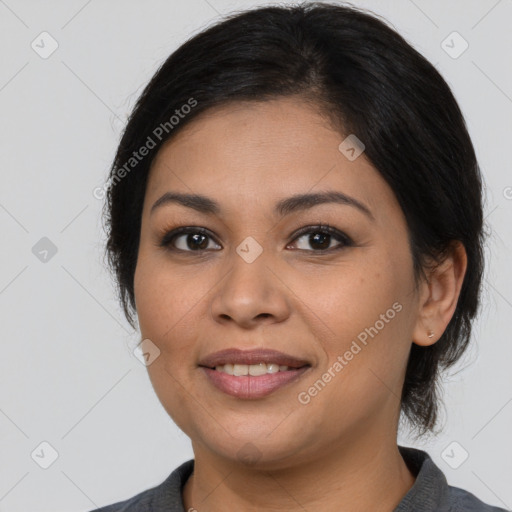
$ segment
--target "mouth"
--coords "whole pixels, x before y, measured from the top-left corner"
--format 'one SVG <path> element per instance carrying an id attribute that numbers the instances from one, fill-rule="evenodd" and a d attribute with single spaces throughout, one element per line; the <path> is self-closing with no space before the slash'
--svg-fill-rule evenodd
<path id="1" fill-rule="evenodd" d="M 289 368 L 285 366 L 280 370 L 275 371 L 258 375 L 251 375 L 245 368 L 249 365 L 234 365 L 233 374 L 227 373 L 224 368 L 232 365 L 226 365 L 221 369 L 202 367 L 200 368 L 207 378 L 207 382 L 215 388 L 223 393 L 239 399 L 249 400 L 260 399 L 265 397 L 278 390 L 291 385 L 299 380 L 304 374 L 310 370 L 311 365 L 305 365 L 298 368 Z M 264 368 L 257 368 L 262 372 Z M 236 375 L 235 372 L 245 374 Z"/>
<path id="2" fill-rule="evenodd" d="M 249 375 L 258 376 L 267 373 L 276 373 L 279 371 L 284 371 L 301 368 L 307 365 L 311 365 L 310 361 L 275 350 L 262 348 L 249 350 L 244 350 L 236 348 L 229 348 L 209 355 L 202 359 L 197 365 L 219 371 L 223 371 L 232 375 Z"/>
<path id="3" fill-rule="evenodd" d="M 259 399 L 295 382 L 303 376 L 313 366 L 310 362 L 285 353 L 267 349 L 246 350 L 234 349 L 227 349 L 210 355 L 200 361 L 199 368 L 207 378 L 208 383 L 225 394 L 241 399 Z"/>
<path id="4" fill-rule="evenodd" d="M 205 368 L 237 377 L 250 376 L 255 377 L 259 377 L 263 375 L 300 370 L 312 366 L 308 364 L 294 367 L 286 365 L 281 365 L 277 363 L 269 363 L 262 362 L 255 364 L 245 364 L 229 363 L 218 365 L 212 367 L 202 366 Z"/>

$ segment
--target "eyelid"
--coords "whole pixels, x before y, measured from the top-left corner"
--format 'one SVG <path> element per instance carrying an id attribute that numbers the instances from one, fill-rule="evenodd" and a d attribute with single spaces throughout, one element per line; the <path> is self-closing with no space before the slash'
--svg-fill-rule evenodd
<path id="1" fill-rule="evenodd" d="M 172 229 L 167 228 L 161 230 L 158 236 L 158 246 L 162 247 L 172 252 L 179 253 L 190 253 L 199 256 L 213 251 L 217 251 L 220 249 L 209 249 L 189 250 L 179 249 L 173 246 L 172 242 L 181 235 L 192 234 L 201 234 L 207 237 L 222 248 L 222 244 L 218 242 L 216 236 L 209 230 L 201 226 L 186 225 L 177 227 Z M 296 231 L 290 236 L 291 240 L 286 247 L 293 243 L 298 239 L 307 234 L 323 233 L 329 235 L 334 238 L 339 242 L 337 246 L 325 249 L 313 250 L 315 249 L 297 249 L 300 251 L 311 253 L 325 254 L 356 245 L 350 236 L 339 229 L 334 227 L 327 223 L 316 223 L 318 224 L 304 226 Z"/>
<path id="2" fill-rule="evenodd" d="M 298 237 L 308 233 L 318 231 L 326 232 L 333 235 L 338 235 L 340 236 L 345 234 L 343 232 L 327 223 L 318 223 L 304 226 L 295 231 L 290 237 L 294 237 L 291 239 L 294 240 Z"/>
<path id="3" fill-rule="evenodd" d="M 306 250 L 306 252 L 320 253 L 320 254 L 329 252 L 346 247 L 354 246 L 355 244 L 351 237 L 349 237 L 346 233 L 335 227 L 327 223 L 317 223 L 319 224 L 305 226 L 301 228 L 293 234 L 292 242 L 293 242 L 305 235 L 311 233 L 319 233 L 321 232 L 329 235 L 340 241 L 342 245 L 336 247 L 323 250 Z"/>
<path id="4" fill-rule="evenodd" d="M 179 236 L 186 234 L 196 234 L 198 233 L 206 236 L 213 240 L 217 245 L 221 245 L 217 240 L 215 236 L 207 229 L 203 227 L 199 226 L 182 226 L 172 229 L 164 229 L 162 233 L 158 237 L 159 241 L 160 239 L 159 245 L 163 247 L 171 246 L 171 242 Z M 172 250 L 184 252 L 204 252 L 202 251 L 185 251 L 172 247 Z"/>

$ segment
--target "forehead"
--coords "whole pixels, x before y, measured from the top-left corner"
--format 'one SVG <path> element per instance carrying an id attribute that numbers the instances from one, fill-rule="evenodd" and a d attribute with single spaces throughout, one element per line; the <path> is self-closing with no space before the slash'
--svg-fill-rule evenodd
<path id="1" fill-rule="evenodd" d="M 261 205 L 267 200 L 271 203 L 284 196 L 321 190 L 336 190 L 354 196 L 370 206 L 383 201 L 394 202 L 394 195 L 385 181 L 362 153 L 357 159 L 349 160 L 339 147 L 346 137 L 334 128 L 312 105 L 292 97 L 262 102 L 239 102 L 210 109 L 193 120 L 163 146 L 153 161 L 147 187 L 147 196 L 154 201 L 163 193 L 171 190 L 215 196 L 220 202 L 243 198 L 244 204 Z"/>

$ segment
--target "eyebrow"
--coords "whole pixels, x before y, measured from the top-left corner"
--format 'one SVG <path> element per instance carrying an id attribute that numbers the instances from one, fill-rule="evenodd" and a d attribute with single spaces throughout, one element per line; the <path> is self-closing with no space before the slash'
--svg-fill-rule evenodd
<path id="1" fill-rule="evenodd" d="M 297 211 L 308 209 L 320 204 L 333 203 L 346 205 L 354 207 L 363 213 L 373 221 L 376 220 L 368 207 L 356 199 L 343 193 L 336 191 L 328 191 L 326 192 L 299 194 L 283 199 L 276 203 L 274 210 L 276 215 L 283 217 Z M 203 195 L 172 192 L 167 192 L 156 201 L 151 208 L 150 215 L 158 208 L 170 204 L 178 204 L 195 210 L 201 213 L 209 215 L 219 215 L 221 212 L 221 207 L 216 201 Z"/>

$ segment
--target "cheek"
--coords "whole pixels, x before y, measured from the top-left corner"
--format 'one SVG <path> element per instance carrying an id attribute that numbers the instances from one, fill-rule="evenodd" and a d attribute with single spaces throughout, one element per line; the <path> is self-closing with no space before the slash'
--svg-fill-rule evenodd
<path id="1" fill-rule="evenodd" d="M 326 370 L 330 368 L 335 377 L 324 374 L 326 380 L 336 382 L 330 391 L 336 398 L 353 407 L 368 403 L 391 392 L 399 395 L 402 377 L 410 345 L 407 334 L 410 316 L 410 278 L 406 261 L 393 262 L 389 258 L 382 257 L 367 261 L 365 265 L 348 265 L 324 278 L 315 280 L 316 286 L 311 288 L 308 297 L 308 306 L 328 328 L 329 334 L 323 338 L 323 347 L 327 355 Z"/>
<path id="2" fill-rule="evenodd" d="M 148 374 L 154 390 L 162 405 L 171 418 L 182 430 L 187 431 L 193 415 L 190 409 L 190 395 L 189 374 L 191 367 L 195 368 L 194 345 L 197 335 L 197 322 L 193 318 L 201 304 L 197 302 L 204 293 L 187 282 L 154 258 L 147 258 L 142 255 L 139 259 L 134 278 L 134 286 L 141 339 L 148 339 L 158 347 L 159 355 L 147 367 Z"/>
<path id="3" fill-rule="evenodd" d="M 405 291 L 408 289 L 405 269 L 400 272 L 386 261 L 369 259 L 353 261 L 326 270 L 322 269 L 295 275 L 293 280 L 288 280 L 292 289 L 297 290 L 299 296 L 310 309 L 329 329 L 333 340 L 345 340 L 358 334 L 378 322 L 378 331 L 390 331 L 389 325 L 399 323 L 399 316 L 393 306 L 395 302 L 402 303 Z M 381 315 L 385 315 L 389 309 L 389 314 L 381 320 Z M 389 319 L 394 321 L 382 323 Z"/>
<path id="4" fill-rule="evenodd" d="M 196 371 L 199 354 L 198 340 L 206 338 L 202 327 L 209 314 L 209 295 L 215 283 L 211 278 L 212 273 L 198 273 L 197 268 L 183 266 L 179 268 L 162 260 L 161 256 L 152 254 L 148 256 L 142 254 L 138 262 L 134 280 L 137 310 L 142 339 L 150 339 L 160 350 L 159 357 L 147 368 L 155 390 L 164 404 L 175 407 L 189 396 L 184 390 L 190 386 L 190 376 Z"/>
<path id="5" fill-rule="evenodd" d="M 166 346 L 171 339 L 179 343 L 183 333 L 193 334 L 193 324 L 192 317 L 197 314 L 197 309 L 202 307 L 201 299 L 209 288 L 193 279 L 192 271 L 184 271 L 163 262 L 160 258 L 142 256 L 139 259 L 134 278 L 134 284 L 137 312 L 142 335 L 148 338 L 158 340 Z"/>

